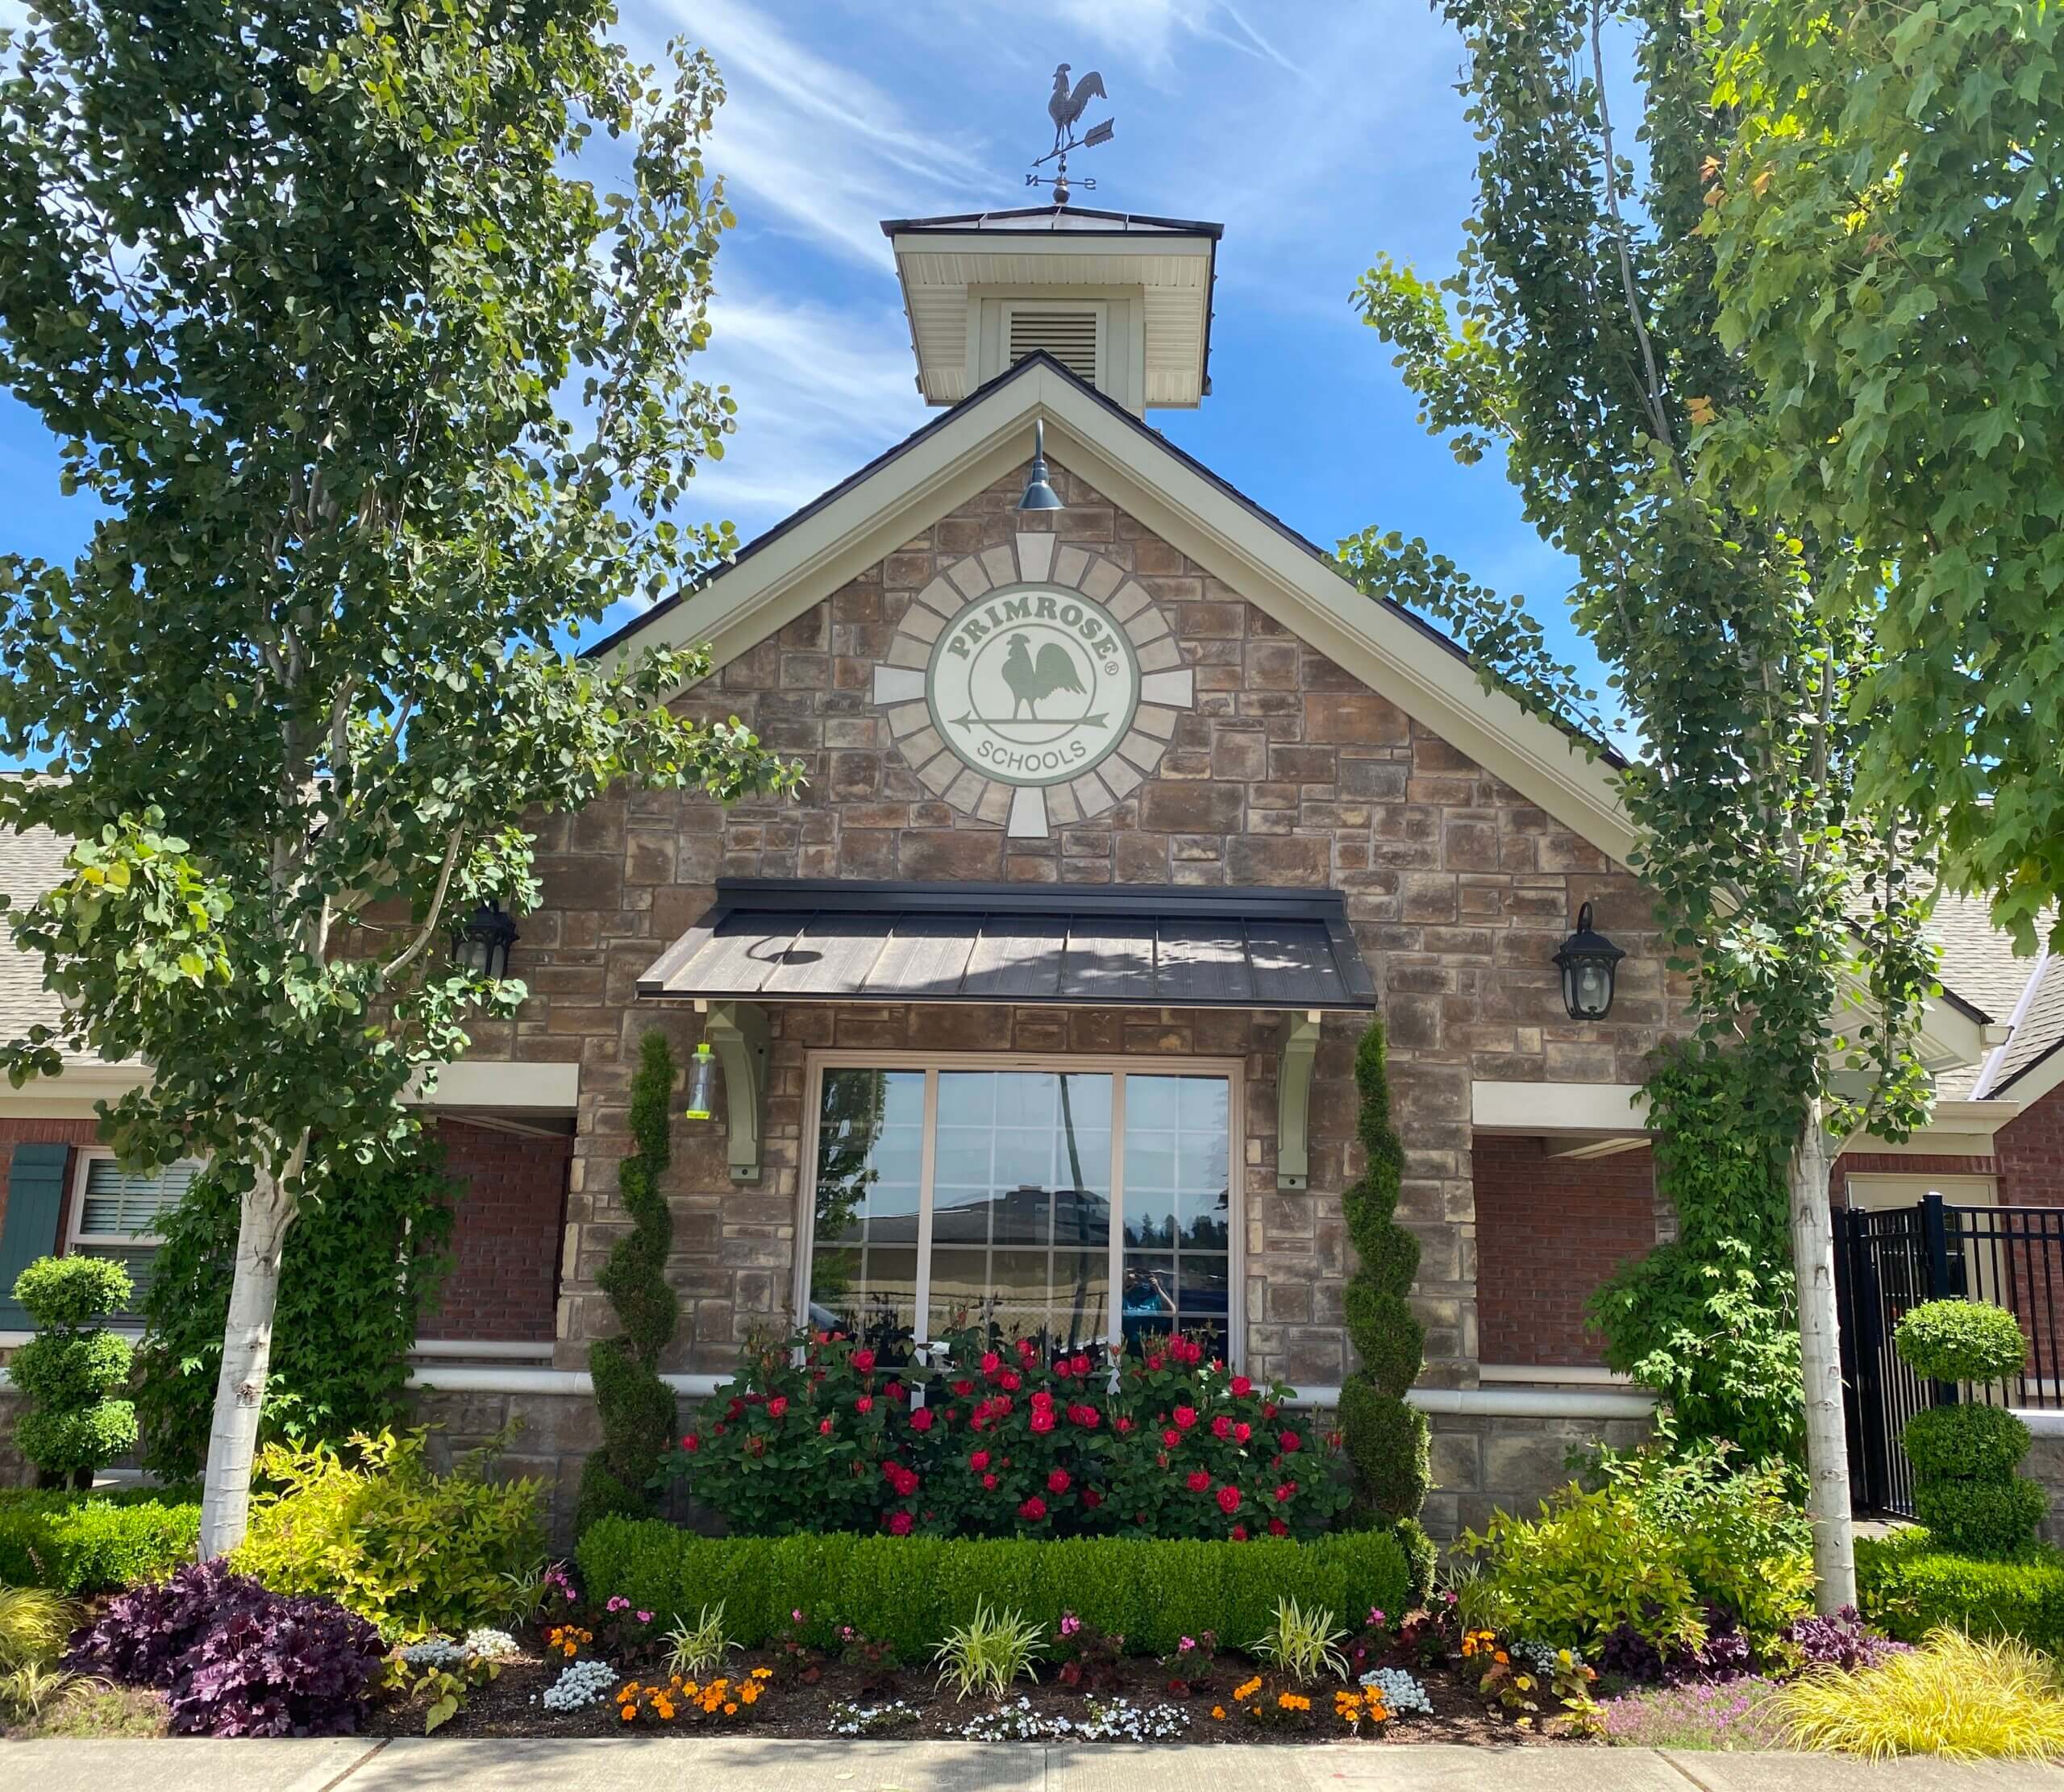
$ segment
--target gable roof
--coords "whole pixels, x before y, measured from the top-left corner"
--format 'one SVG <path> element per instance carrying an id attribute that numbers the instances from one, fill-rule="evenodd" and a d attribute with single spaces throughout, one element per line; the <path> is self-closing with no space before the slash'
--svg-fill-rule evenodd
<path id="1" fill-rule="evenodd" d="M 1624 864 L 1635 838 L 1618 796 L 1613 756 L 1594 756 L 1504 690 L 1485 690 L 1462 647 L 1430 623 L 1396 605 L 1370 599 L 1342 576 L 1330 555 L 1049 356 L 1030 355 L 766 532 L 700 582 L 668 597 L 589 650 L 604 655 L 643 640 L 673 645 L 708 642 L 718 667 L 743 653 L 930 525 L 1030 459 L 1034 419 L 1046 422 L 1047 455 L 1182 552 L 1592 845 Z"/>

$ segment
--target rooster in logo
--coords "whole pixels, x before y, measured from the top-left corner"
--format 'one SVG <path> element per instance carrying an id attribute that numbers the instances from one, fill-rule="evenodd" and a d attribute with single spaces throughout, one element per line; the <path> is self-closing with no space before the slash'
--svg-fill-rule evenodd
<path id="1" fill-rule="evenodd" d="M 1057 66 L 1048 110 L 1055 127 L 1054 149 L 1057 152 L 1072 143 L 1073 126 L 1080 119 L 1091 97 L 1108 98 L 1100 72 L 1090 71 L 1070 90 L 1068 78 L 1072 65 L 1063 62 Z"/>
<path id="2" fill-rule="evenodd" d="M 1032 720 L 1038 721 L 1037 704 L 1059 692 L 1084 692 L 1073 659 L 1067 648 L 1059 642 L 1049 641 L 1040 647 L 1035 659 L 1027 649 L 1027 637 L 1020 632 L 1011 636 L 1002 667 L 1002 676 L 1013 697 L 1012 721 L 1018 720 L 1020 709 L 1030 707 Z"/>

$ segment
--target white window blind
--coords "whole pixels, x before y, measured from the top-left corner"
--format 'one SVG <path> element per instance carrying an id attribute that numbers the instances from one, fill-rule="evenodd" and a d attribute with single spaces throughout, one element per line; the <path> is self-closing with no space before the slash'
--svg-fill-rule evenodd
<path id="1" fill-rule="evenodd" d="M 125 1171 L 114 1158 L 95 1157 L 87 1162 L 75 1235 L 81 1240 L 125 1238 L 155 1233 L 160 1216 L 176 1207 L 201 1167 L 197 1161 L 184 1160 L 144 1172 Z"/>

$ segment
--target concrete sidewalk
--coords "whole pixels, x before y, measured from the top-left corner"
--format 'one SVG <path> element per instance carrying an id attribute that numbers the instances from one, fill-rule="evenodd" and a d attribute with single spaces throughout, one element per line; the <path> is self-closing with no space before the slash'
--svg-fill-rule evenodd
<path id="1" fill-rule="evenodd" d="M 9 1792 L 496 1792 L 518 1787 L 562 1792 L 640 1792 L 690 1783 L 700 1792 L 1459 1792 L 1484 1786 L 1508 1792 L 2000 1792 L 2010 1788 L 2064 1792 L 2064 1773 L 2037 1765 L 1908 1759 L 1879 1765 L 1825 1756 L 1554 1748 L 1491 1749 L 1434 1744 L 1201 1745 L 1059 1745 L 735 1738 L 689 1739 L 635 1736 L 574 1740 L 101 1740 L 0 1744 L 0 1787 Z"/>

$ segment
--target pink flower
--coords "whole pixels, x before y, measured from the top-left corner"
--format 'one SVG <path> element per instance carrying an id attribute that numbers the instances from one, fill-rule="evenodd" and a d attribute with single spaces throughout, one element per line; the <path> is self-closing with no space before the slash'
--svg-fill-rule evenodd
<path id="1" fill-rule="evenodd" d="M 891 1514 L 887 1521 L 887 1528 L 890 1534 L 899 1536 L 909 1535 L 913 1527 L 913 1520 L 909 1513 L 899 1511 Z"/>
<path id="2" fill-rule="evenodd" d="M 1197 1646 L 1194 1640 L 1186 1636 L 1180 1638 L 1179 1641 L 1179 1653 L 1192 1652 Z"/>
<path id="3" fill-rule="evenodd" d="M 1048 1491 L 1056 1495 L 1066 1494 L 1071 1485 L 1071 1478 L 1066 1470 L 1057 1468 L 1048 1475 L 1047 1482 Z"/>
<path id="4" fill-rule="evenodd" d="M 1386 1621 L 1386 1615 L 1381 1608 L 1372 1607 L 1366 1621 L 1367 1624 L 1372 1627 L 1383 1626 Z"/>
<path id="5" fill-rule="evenodd" d="M 653 1621 L 654 1615 L 652 1611 L 646 1610 L 639 1610 L 635 1615 L 639 1623 L 642 1624 L 649 1624 Z"/>
<path id="6" fill-rule="evenodd" d="M 1230 1391 L 1236 1397 L 1246 1397 L 1251 1393 L 1253 1385 L 1250 1378 L 1243 1375 L 1235 1375 L 1230 1382 Z"/>
<path id="7" fill-rule="evenodd" d="M 788 1403 L 785 1396 L 776 1396 L 767 1402 L 767 1411 L 770 1417 L 778 1420 L 784 1416 L 787 1409 Z"/>
<path id="8" fill-rule="evenodd" d="M 793 1608 L 791 1613 L 792 1622 L 801 1625 L 805 1620 L 805 1615 L 803 1611 L 800 1608 Z"/>
<path id="9" fill-rule="evenodd" d="M 1045 1519 L 1047 1509 L 1044 1501 L 1036 1495 L 1023 1501 L 1018 1508 L 1018 1514 L 1022 1518 L 1034 1522 Z"/>
<path id="10" fill-rule="evenodd" d="M 630 1603 L 626 1598 L 619 1595 L 611 1597 L 605 1602 L 605 1609 L 610 1612 L 629 1609 Z"/>
<path id="11" fill-rule="evenodd" d="M 1179 1406 L 1175 1410 L 1173 1416 L 1176 1425 L 1181 1429 L 1186 1430 L 1195 1425 L 1198 1416 L 1194 1407 L 1188 1406 Z"/>
<path id="12" fill-rule="evenodd" d="M 1071 1611 L 1064 1613 L 1059 1627 L 1059 1634 L 1063 1636 L 1072 1636 L 1082 1628 L 1081 1619 Z"/>
<path id="13" fill-rule="evenodd" d="M 1241 1502 L 1241 1495 L 1237 1487 L 1229 1484 L 1220 1486 L 1216 1495 L 1216 1501 L 1221 1511 L 1229 1515 L 1238 1510 Z"/>
<path id="14" fill-rule="evenodd" d="M 909 1423 L 911 1428 L 920 1432 L 929 1432 L 934 1421 L 934 1415 L 930 1408 L 921 1408 L 914 1411 L 910 1414 Z"/>
<path id="15" fill-rule="evenodd" d="M 868 1374 L 874 1369 L 876 1359 L 875 1353 L 870 1349 L 862 1348 L 855 1351 L 851 1359 L 852 1368 L 860 1374 Z"/>
<path id="16" fill-rule="evenodd" d="M 1199 1469 L 1190 1473 L 1186 1480 L 1186 1485 L 1192 1492 L 1203 1493 L 1209 1489 L 1210 1478 L 1207 1471 Z"/>

